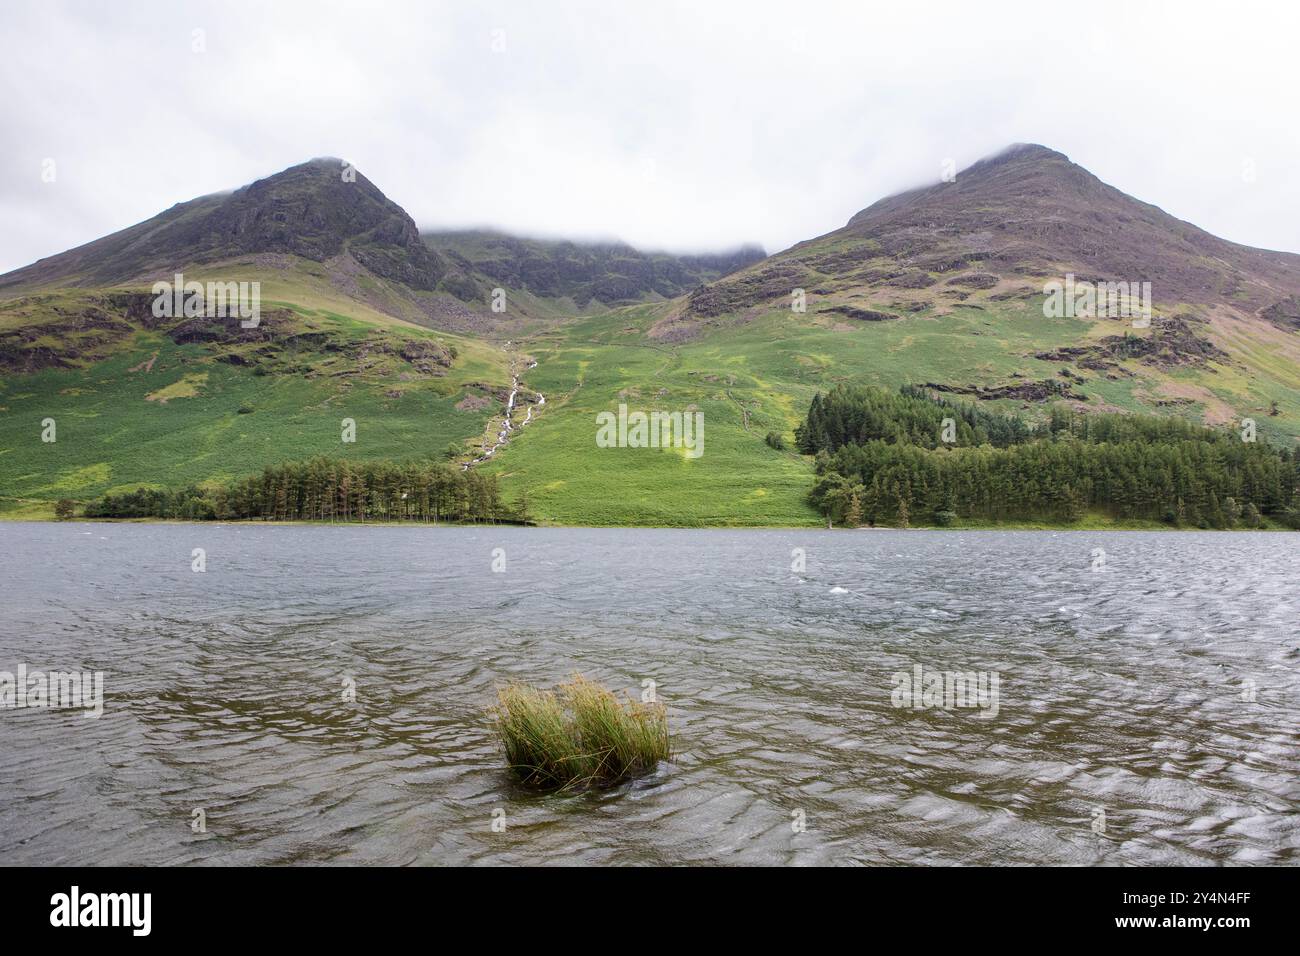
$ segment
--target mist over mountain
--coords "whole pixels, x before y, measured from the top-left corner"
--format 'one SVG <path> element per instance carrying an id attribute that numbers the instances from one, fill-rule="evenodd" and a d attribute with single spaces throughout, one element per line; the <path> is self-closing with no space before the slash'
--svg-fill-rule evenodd
<path id="1" fill-rule="evenodd" d="M 230 192 L 202 197 L 179 204 L 142 223 L 0 277 L 0 290 L 21 285 L 112 285 L 147 279 L 188 265 L 210 263 L 253 254 L 272 253 L 292 255 L 323 263 L 346 253 L 375 274 L 403 282 L 414 289 L 433 290 L 447 271 L 446 265 L 421 242 L 413 220 L 362 174 L 349 170 L 339 159 L 314 159 Z"/>
<path id="2" fill-rule="evenodd" d="M 346 285 L 355 288 L 358 270 L 399 284 L 414 294 L 441 292 L 463 303 L 486 305 L 493 289 L 502 286 L 541 298 L 565 299 L 582 308 L 674 297 L 763 258 L 763 249 L 751 246 L 717 254 L 678 255 L 639 251 L 623 243 L 582 243 L 521 238 L 485 231 L 429 231 L 422 236 L 411 217 L 362 174 L 339 159 L 319 157 L 230 192 L 196 198 L 175 206 L 146 221 L 0 277 L 0 295 L 53 286 L 94 287 L 147 283 L 185 268 L 259 257 L 292 256 L 323 264 Z M 423 299 L 429 318 L 454 320 L 463 309 Z"/>
<path id="3" fill-rule="evenodd" d="M 707 318 L 788 295 L 796 285 L 827 295 L 857 294 L 908 310 L 919 301 L 964 300 L 980 289 L 1009 294 L 1032 289 L 1024 280 L 1042 281 L 1070 273 L 1085 281 L 1150 282 L 1154 300 L 1170 308 L 1183 304 L 1224 307 L 1294 328 L 1299 317 L 1300 255 L 1257 249 L 1225 241 L 1110 186 L 1057 151 L 1039 145 L 1017 144 L 958 173 L 954 179 L 881 199 L 853 216 L 843 228 L 797 245 L 736 276 L 693 294 L 686 313 Z"/>
<path id="4" fill-rule="evenodd" d="M 430 247 L 471 274 L 479 274 L 487 280 L 543 297 L 566 298 L 585 309 L 593 300 L 610 305 L 638 301 L 648 295 L 669 299 L 765 258 L 763 248 L 751 245 L 722 253 L 677 255 L 661 252 L 642 252 L 624 243 L 580 242 L 517 237 L 489 230 L 426 231 L 423 238 Z"/>

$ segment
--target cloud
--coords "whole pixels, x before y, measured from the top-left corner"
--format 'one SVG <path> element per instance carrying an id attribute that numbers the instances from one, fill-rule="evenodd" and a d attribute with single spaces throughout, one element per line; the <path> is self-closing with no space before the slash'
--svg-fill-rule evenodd
<path id="1" fill-rule="evenodd" d="M 1086 12 L 1036 3 L 984 6 L 965 4 L 799 3 L 451 3 L 11 3 L 0 8 L 3 36 L 0 175 L 0 272 L 144 220 L 180 200 L 234 187 L 316 155 L 344 155 L 424 226 L 486 225 L 533 234 L 620 238 L 642 247 L 695 250 L 759 241 L 772 251 L 832 229 L 881 196 L 937 178 L 944 158 L 963 166 L 1016 140 L 1052 146 L 1128 193 L 1234 241 L 1300 252 L 1300 196 L 1300 182 L 1290 171 L 1300 153 L 1290 43 L 1300 23 L 1295 7 L 1188 3 L 1094 5 Z M 41 181 L 45 159 L 56 161 L 55 182 Z"/>

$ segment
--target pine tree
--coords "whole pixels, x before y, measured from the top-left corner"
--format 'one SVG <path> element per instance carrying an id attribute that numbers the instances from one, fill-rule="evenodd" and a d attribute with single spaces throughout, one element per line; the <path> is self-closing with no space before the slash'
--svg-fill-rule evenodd
<path id="1" fill-rule="evenodd" d="M 1234 497 L 1230 496 L 1223 499 L 1221 508 L 1228 527 L 1233 527 L 1240 519 L 1242 515 L 1242 508 Z"/>
<path id="2" fill-rule="evenodd" d="M 845 518 L 845 522 L 849 527 L 856 528 L 860 527 L 862 522 L 862 505 L 857 490 L 854 490 L 850 495 L 848 508 Z"/>

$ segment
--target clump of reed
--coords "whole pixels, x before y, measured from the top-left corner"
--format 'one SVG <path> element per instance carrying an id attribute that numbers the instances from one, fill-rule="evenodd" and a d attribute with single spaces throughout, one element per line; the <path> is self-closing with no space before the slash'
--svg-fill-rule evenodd
<path id="1" fill-rule="evenodd" d="M 525 785 L 548 790 L 568 790 L 610 786 L 655 767 L 658 761 L 669 759 L 671 754 L 666 712 L 662 704 L 644 704 L 634 700 L 620 701 L 612 691 L 576 673 L 570 681 L 548 691 L 516 682 L 500 688 L 494 716 L 509 768 Z"/>

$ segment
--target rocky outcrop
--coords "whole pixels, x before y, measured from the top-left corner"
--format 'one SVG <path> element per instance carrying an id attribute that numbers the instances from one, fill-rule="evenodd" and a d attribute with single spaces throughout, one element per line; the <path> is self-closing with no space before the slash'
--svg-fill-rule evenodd
<path id="1" fill-rule="evenodd" d="M 1294 331 L 1300 331 L 1300 296 L 1290 296 L 1260 311 L 1259 315 L 1267 321 L 1281 328 Z"/>
<path id="2" fill-rule="evenodd" d="M 93 304 L 80 308 L 50 305 L 47 299 L 18 300 L 8 311 L 10 315 L 20 320 L 31 314 L 40 314 L 44 320 L 0 330 L 0 369 L 12 373 L 27 373 L 49 368 L 72 368 L 102 357 L 113 344 L 136 332 L 136 327 L 101 299 L 93 299 Z"/>
<path id="3" fill-rule="evenodd" d="M 852 319 L 861 321 L 874 322 L 897 320 L 899 316 L 892 313 L 848 305 L 839 305 L 822 310 L 823 312 L 840 314 Z"/>
<path id="4" fill-rule="evenodd" d="M 1034 357 L 1046 361 L 1073 361 L 1083 367 L 1099 371 L 1117 370 L 1121 361 L 1131 359 L 1150 366 L 1167 369 L 1189 366 L 1203 366 L 1212 361 L 1228 361 L 1228 355 L 1207 339 L 1196 334 L 1194 327 L 1200 321 L 1190 315 L 1180 315 L 1172 318 L 1154 320 L 1151 334 L 1145 337 L 1128 334 L 1104 337 L 1094 344 L 1034 353 Z"/>
<path id="5" fill-rule="evenodd" d="M 947 280 L 947 284 L 979 290 L 985 290 L 993 288 L 1001 281 L 999 276 L 990 273 L 972 272 L 954 276 Z"/>
<path id="6" fill-rule="evenodd" d="M 981 400 L 1009 399 L 1040 403 L 1068 398 L 1087 402 L 1088 396 L 1072 391 L 1069 383 L 1054 379 L 1047 379 L 1036 382 L 1020 382 L 994 386 L 972 385 L 952 385 L 927 383 L 921 387 L 938 392 L 970 396 Z"/>
<path id="7" fill-rule="evenodd" d="M 428 336 L 377 330 L 360 339 L 338 328 L 313 326 L 287 308 L 262 309 L 256 326 L 246 327 L 239 317 L 158 318 L 152 313 L 153 294 L 134 292 L 87 294 L 78 300 L 65 297 L 40 296 L 17 300 L 4 306 L 4 316 L 13 323 L 0 332 L 0 371 L 25 374 L 48 368 L 76 368 L 105 358 L 143 329 L 162 332 L 176 345 L 199 345 L 216 361 L 245 368 L 263 365 L 290 372 L 304 370 L 297 357 L 301 353 L 346 356 L 360 369 L 375 356 L 388 356 L 410 365 L 415 375 L 442 375 L 457 359 L 456 349 Z"/>
<path id="8" fill-rule="evenodd" d="M 730 280 L 701 287 L 692 292 L 686 304 L 686 314 L 705 318 L 719 316 L 765 302 L 782 299 L 788 304 L 794 289 L 807 287 L 811 274 L 799 261 L 786 261 L 773 264 L 768 268 L 747 272 Z"/>

